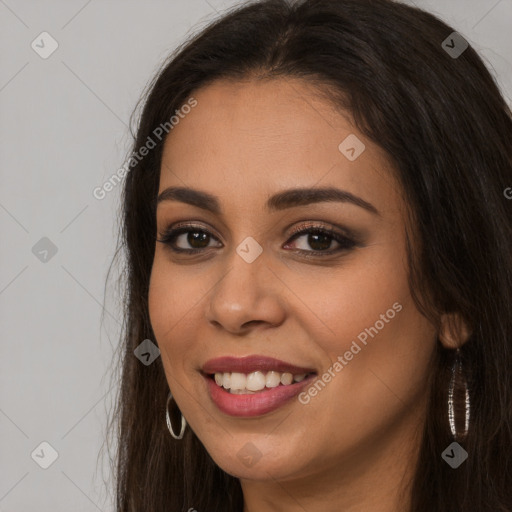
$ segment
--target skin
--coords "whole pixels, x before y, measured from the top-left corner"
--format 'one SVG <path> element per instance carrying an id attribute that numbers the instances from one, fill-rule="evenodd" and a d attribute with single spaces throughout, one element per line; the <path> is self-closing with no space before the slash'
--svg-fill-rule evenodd
<path id="1" fill-rule="evenodd" d="M 157 241 L 149 291 L 150 317 L 171 392 L 184 417 L 217 464 L 225 471 L 240 479 L 244 495 L 244 512 L 282 511 L 391 512 L 407 510 L 409 484 L 418 451 L 425 415 L 430 364 L 438 338 L 448 347 L 460 342 L 460 332 L 438 331 L 420 314 L 412 300 L 407 281 L 404 204 L 387 155 L 354 127 L 348 113 L 338 112 L 306 82 L 282 78 L 274 81 L 216 82 L 194 93 L 199 104 L 171 131 L 164 145 L 159 192 L 170 186 L 189 186 L 218 196 L 222 211 L 221 216 L 178 201 L 162 201 L 157 208 L 158 239 L 169 226 L 188 220 L 213 236 L 192 246 L 186 234 L 178 237 L 177 247 L 202 249 L 198 255 L 174 254 L 169 247 Z M 231 417 L 219 411 L 211 399 L 199 370 L 208 359 L 225 355 L 241 356 L 263 354 L 325 373 L 352 345 L 362 331 L 374 325 L 397 302 L 402 307 L 354 357 L 306 406 L 295 399 L 273 412 L 254 418 Z M 323 202 L 269 213 L 264 206 L 268 196 L 288 188 L 332 186 L 346 190 L 372 204 L 380 215 L 347 202 Z M 304 234 L 290 242 L 290 234 L 304 220 L 326 228 L 340 226 L 353 230 L 361 240 L 357 247 L 322 257 L 320 245 Z M 337 147 L 349 134 L 355 134 L 367 148 L 354 162 L 346 158 Z M 252 264 L 241 258 L 235 249 L 250 235 L 264 251 Z M 248 468 L 236 454 L 249 442 L 262 454 L 258 461 Z M 326 239 L 327 251 L 340 246 L 335 240 Z M 298 252 L 299 248 L 314 255 L 309 259 Z"/>

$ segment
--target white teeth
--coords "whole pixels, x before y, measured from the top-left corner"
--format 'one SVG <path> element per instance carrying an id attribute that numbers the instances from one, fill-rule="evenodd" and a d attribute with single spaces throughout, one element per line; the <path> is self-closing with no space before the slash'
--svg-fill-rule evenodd
<path id="1" fill-rule="evenodd" d="M 246 388 L 250 391 L 259 391 L 265 388 L 266 384 L 266 378 L 264 374 L 260 371 L 250 373 L 247 377 L 246 382 Z"/>
<path id="2" fill-rule="evenodd" d="M 277 372 L 273 371 L 269 371 L 266 375 L 266 387 L 268 388 L 272 388 L 277 387 L 280 383 L 280 374 Z"/>
<path id="3" fill-rule="evenodd" d="M 269 371 L 265 373 L 260 371 L 256 371 L 246 374 L 235 372 L 231 373 L 227 372 L 221 373 L 215 373 L 214 378 L 217 385 L 235 394 L 249 394 L 263 390 L 266 388 L 274 388 L 280 385 L 289 385 L 295 382 L 300 382 L 304 380 L 308 374 L 300 374 L 294 375 L 288 372 L 281 373 L 274 371 Z"/>
<path id="4" fill-rule="evenodd" d="M 293 375 L 290 373 L 283 373 L 281 376 L 281 383 L 284 385 L 290 385 L 293 381 Z"/>
<path id="5" fill-rule="evenodd" d="M 223 382 L 222 386 L 226 389 L 230 389 L 231 385 L 231 373 L 223 373 L 225 374 L 220 374 L 218 375 L 222 375 L 223 381 Z"/>
<path id="6" fill-rule="evenodd" d="M 233 372 L 232 374 L 231 372 L 231 387 L 230 385 L 231 390 L 242 390 L 246 388 L 247 379 L 246 374 Z"/>

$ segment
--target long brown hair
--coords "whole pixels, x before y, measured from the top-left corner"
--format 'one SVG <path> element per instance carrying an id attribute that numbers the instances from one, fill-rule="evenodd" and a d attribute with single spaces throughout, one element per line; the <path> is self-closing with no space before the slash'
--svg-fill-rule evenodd
<path id="1" fill-rule="evenodd" d="M 122 220 L 116 256 L 124 254 L 124 322 L 116 366 L 122 375 L 109 430 L 118 444 L 115 460 L 116 512 L 182 512 L 193 508 L 200 512 L 241 512 L 244 503 L 239 481 L 218 467 L 189 427 L 182 441 L 172 439 L 165 424 L 165 406 L 169 388 L 160 358 L 147 366 L 134 356 L 134 350 L 145 338 L 156 342 L 149 320 L 147 296 L 156 238 L 155 204 L 164 136 L 158 141 L 153 131 L 168 120 L 198 89 L 218 79 L 268 79 L 287 77 L 301 78 L 323 89 L 335 108 L 349 109 L 359 130 L 385 150 L 392 159 L 418 235 L 418 244 L 409 245 L 410 287 L 419 309 L 435 323 L 442 312 L 457 312 L 468 322 L 473 334 L 460 351 L 470 389 L 471 417 L 468 436 L 462 444 L 470 457 L 455 471 L 440 456 L 451 442 L 446 403 L 453 352 L 438 346 L 431 382 L 429 407 L 412 493 L 412 512 L 512 512 L 512 203 L 503 192 L 512 185 L 512 115 L 488 69 L 470 45 L 460 56 L 451 55 L 442 44 L 455 30 L 427 12 L 389 0 L 267 0 L 245 4 L 229 12 L 178 48 L 149 83 L 132 149 L 135 154 L 152 138 L 156 144 L 144 158 L 133 160 L 124 181 Z"/>

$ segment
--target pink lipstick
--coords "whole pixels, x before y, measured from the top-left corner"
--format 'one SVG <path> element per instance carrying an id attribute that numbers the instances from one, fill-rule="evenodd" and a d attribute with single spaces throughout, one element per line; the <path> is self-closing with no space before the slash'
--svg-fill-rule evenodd
<path id="1" fill-rule="evenodd" d="M 259 416 L 275 410 L 284 405 L 300 393 L 317 376 L 314 368 L 301 366 L 259 355 L 240 358 L 229 356 L 213 359 L 206 362 L 202 369 L 210 397 L 216 406 L 224 413 L 232 416 L 249 417 Z"/>

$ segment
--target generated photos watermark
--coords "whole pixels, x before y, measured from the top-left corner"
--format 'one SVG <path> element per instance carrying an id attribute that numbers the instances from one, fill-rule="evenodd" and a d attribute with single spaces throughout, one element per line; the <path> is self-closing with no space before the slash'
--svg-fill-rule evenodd
<path id="1" fill-rule="evenodd" d="M 154 136 L 159 142 L 181 121 L 199 102 L 192 96 L 179 110 L 175 110 L 175 114 L 169 120 L 161 124 L 153 130 L 152 135 L 147 137 L 145 144 L 132 154 L 125 164 L 114 173 L 100 186 L 95 187 L 93 191 L 94 198 L 98 200 L 103 200 L 109 192 L 110 192 L 121 182 L 128 172 L 130 167 L 135 167 L 144 157 L 148 155 L 151 150 L 156 147 L 157 143 L 152 136 Z"/>
<path id="2" fill-rule="evenodd" d="M 369 336 L 373 339 L 396 315 L 404 308 L 400 303 L 396 302 L 385 313 L 380 315 L 380 319 L 376 321 L 374 325 L 365 329 L 358 334 L 357 339 L 363 346 L 363 347 L 355 340 L 353 340 L 349 350 L 345 351 L 344 355 L 339 355 L 334 363 L 317 379 L 311 384 L 309 388 L 298 395 L 298 399 L 301 404 L 306 405 L 310 403 L 311 399 L 318 395 L 334 377 L 349 364 L 350 361 L 367 345 Z"/>

